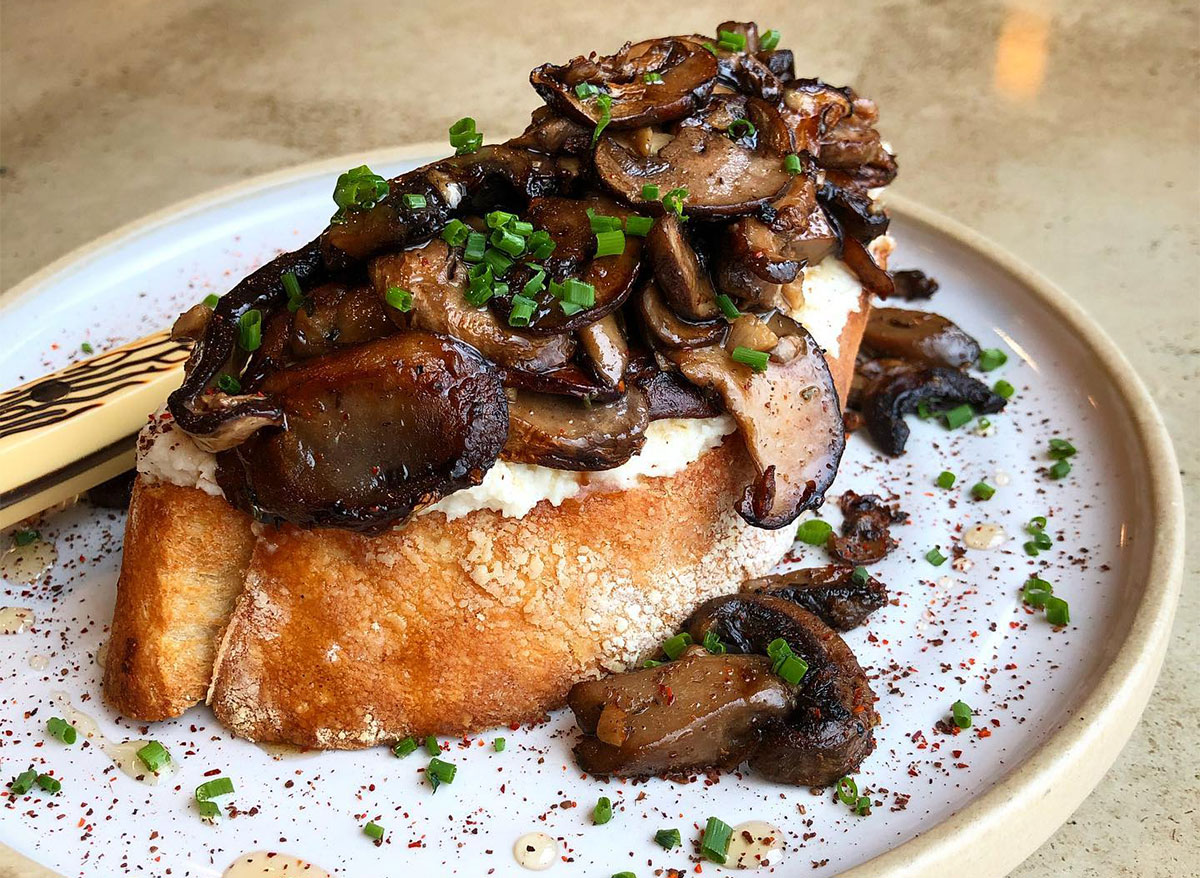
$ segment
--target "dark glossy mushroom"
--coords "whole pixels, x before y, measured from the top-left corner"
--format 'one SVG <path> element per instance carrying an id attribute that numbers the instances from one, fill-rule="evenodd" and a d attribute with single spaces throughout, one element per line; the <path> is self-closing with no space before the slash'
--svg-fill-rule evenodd
<path id="1" fill-rule="evenodd" d="M 793 132 L 797 151 L 816 156 L 820 151 L 820 141 L 823 134 L 852 112 L 854 95 L 851 89 L 834 87 L 815 79 L 796 79 L 788 82 L 785 88 L 781 108 L 784 119 Z"/>
<path id="2" fill-rule="evenodd" d="M 619 398 L 623 391 L 617 387 L 598 380 L 595 376 L 574 363 L 570 363 L 562 367 L 546 372 L 532 372 L 513 368 L 499 369 L 505 387 L 545 394 L 567 396 L 575 399 L 597 402 L 609 402 Z"/>
<path id="3" fill-rule="evenodd" d="M 997 413 L 1005 407 L 1006 400 L 994 392 L 985 384 L 959 370 L 942 367 L 899 369 L 891 372 L 884 379 L 877 381 L 863 394 L 862 413 L 871 436 L 885 453 L 896 455 L 902 454 L 911 431 L 904 421 L 905 415 L 914 413 L 923 401 L 931 411 L 940 412 L 962 404 L 970 404 L 977 414 Z"/>
<path id="4" fill-rule="evenodd" d="M 607 387 L 617 389 L 621 388 L 622 381 L 631 359 L 629 345 L 616 314 L 611 314 L 580 329 L 578 335 L 581 351 L 586 358 L 593 374 Z"/>
<path id="5" fill-rule="evenodd" d="M 610 97 L 608 126 L 615 130 L 674 121 L 688 116 L 710 94 L 717 75 L 717 60 L 701 46 L 685 40 L 666 38 L 629 44 L 611 56 L 577 57 L 564 66 L 543 64 L 530 73 L 530 82 L 541 97 L 556 111 L 592 129 L 601 121 L 603 110 L 595 96 L 581 97 L 575 87 L 585 84 L 598 88 Z M 660 81 L 647 83 L 645 74 L 657 74 Z"/>
<path id="6" fill-rule="evenodd" d="M 289 350 L 296 359 L 305 359 L 331 352 L 339 347 L 363 343 L 396 331 L 396 325 L 389 319 L 384 302 L 369 284 L 351 286 L 332 281 L 313 289 L 293 315 Z"/>
<path id="7" fill-rule="evenodd" d="M 844 234 L 866 244 L 886 232 L 889 224 L 889 217 L 883 209 L 864 192 L 850 187 L 836 185 L 828 180 L 817 189 L 817 197 L 835 219 Z"/>
<path id="8" fill-rule="evenodd" d="M 765 61 L 757 56 L 760 44 L 757 26 L 754 22 L 727 21 L 718 25 L 716 33 L 727 32 L 744 37 L 744 48 L 735 51 L 724 48 L 719 40 L 704 40 L 715 52 L 718 62 L 719 82 L 742 93 L 759 97 L 774 103 L 780 100 L 784 92 L 784 83 Z"/>
<path id="9" fill-rule="evenodd" d="M 938 281 L 917 268 L 890 272 L 892 276 L 895 289 L 894 297 L 908 301 L 926 300 L 932 297 L 939 288 Z"/>
<path id="10" fill-rule="evenodd" d="M 455 490 L 479 484 L 503 447 L 508 431 L 507 401 L 495 369 L 472 348 L 459 340 L 412 330 L 340 351 L 274 373 L 263 383 L 263 391 L 278 401 L 286 417 L 286 429 L 261 431 L 237 447 L 218 456 L 218 481 L 232 503 L 262 519 L 351 529 L 376 534 Z"/>
<path id="11" fill-rule="evenodd" d="M 961 369 L 978 363 L 981 349 L 977 341 L 953 322 L 935 313 L 907 309 L 875 307 L 871 309 L 862 343 L 874 355 L 905 360 L 915 365 L 942 366 Z"/>
<path id="12" fill-rule="evenodd" d="M 789 49 L 777 49 L 769 52 L 759 51 L 756 57 L 766 65 L 782 82 L 787 83 L 795 79 L 794 53 Z"/>
<path id="13" fill-rule="evenodd" d="M 694 653 L 660 666 L 578 683 L 569 692 L 568 703 L 584 736 L 573 750 L 580 768 L 592 774 L 637 777 L 664 773 L 679 774 L 715 767 L 735 768 L 758 746 L 762 728 L 774 721 L 782 722 L 791 711 L 797 691 L 771 672 L 771 660 L 757 655 L 711 655 Z"/>
<path id="14" fill-rule="evenodd" d="M 575 341 L 570 335 L 533 335 L 510 327 L 488 308 L 471 305 L 465 298 L 468 280 L 466 267 L 443 240 L 435 239 L 422 247 L 378 257 L 370 262 L 369 273 L 379 298 L 384 300 L 388 287 L 396 286 L 411 292 L 413 299 L 411 312 L 401 312 L 389 307 L 389 313 L 398 324 L 452 336 L 470 344 L 502 369 L 519 369 L 531 372 L 545 372 L 564 367 L 574 353 Z"/>
<path id="15" fill-rule="evenodd" d="M 821 567 L 800 569 L 749 580 L 742 584 L 742 591 L 760 592 L 782 598 L 798 605 L 817 616 L 834 630 L 847 631 L 859 626 L 875 611 L 888 602 L 887 588 L 877 578 L 869 577 L 861 580 L 854 576 L 854 567 L 841 565 L 829 565 Z"/>
<path id="16" fill-rule="evenodd" d="M 637 384 L 646 392 L 650 419 L 655 420 L 667 418 L 711 418 L 722 414 L 722 407 L 706 393 L 676 372 L 655 369 L 637 378 Z"/>
<path id="17" fill-rule="evenodd" d="M 615 193 L 640 209 L 663 213 L 661 201 L 643 199 L 643 187 L 656 185 L 661 196 L 679 188 L 688 190 L 684 205 L 687 215 L 710 217 L 746 215 L 780 195 L 791 178 L 784 166 L 784 156 L 791 151 L 790 136 L 776 108 L 762 100 L 735 95 L 714 95 L 702 111 L 675 128 L 674 137 L 654 154 L 643 157 L 620 133 L 602 135 L 596 148 L 594 162 L 598 177 Z M 739 119 L 752 123 L 754 134 L 742 133 L 736 140 L 726 134 Z M 735 134 L 749 129 L 734 126 Z"/>
<path id="18" fill-rule="evenodd" d="M 646 239 L 646 244 L 655 279 L 663 296 L 677 314 L 684 319 L 696 321 L 711 320 L 720 314 L 711 280 L 695 249 L 684 233 L 683 224 L 675 216 L 665 215 L 656 219 Z"/>
<path id="19" fill-rule="evenodd" d="M 517 391 L 509 405 L 509 441 L 503 455 L 507 460 L 569 470 L 594 471 L 614 468 L 626 462 L 643 447 L 649 419 L 649 410 L 645 395 L 640 388 L 631 387 L 615 401 L 603 403 L 588 403 L 560 395 L 551 395 Z"/>
<path id="20" fill-rule="evenodd" d="M 691 322 L 679 316 L 665 303 L 657 285 L 652 279 L 644 283 L 636 301 L 637 309 L 644 326 L 651 334 L 656 345 L 675 349 L 694 348 L 719 343 L 724 338 L 729 326 L 724 320 L 710 320 L 702 322 Z"/>
<path id="21" fill-rule="evenodd" d="M 760 476 L 747 488 L 736 509 L 747 522 L 760 527 L 777 528 L 792 523 L 802 510 L 819 505 L 837 470 L 845 442 L 839 402 L 824 355 L 805 329 L 793 321 L 776 313 L 767 323 L 779 341 L 764 372 L 756 372 L 734 360 L 720 347 L 673 351 L 668 354 L 689 380 L 720 395 L 728 412 L 737 420 L 742 437 Z"/>
<path id="22" fill-rule="evenodd" d="M 891 276 L 877 264 L 867 247 L 853 236 L 843 235 L 842 259 L 858 278 L 864 289 L 874 296 L 886 299 L 892 294 L 894 288 Z"/>
<path id="23" fill-rule="evenodd" d="M 852 103 L 852 113 L 821 134 L 816 161 L 824 168 L 839 171 L 853 181 L 858 188 L 865 189 L 887 185 L 893 181 L 897 172 L 897 164 L 894 156 L 883 146 L 879 133 L 874 127 L 878 120 L 878 110 L 871 100 L 856 97 Z"/>
<path id="24" fill-rule="evenodd" d="M 830 785 L 842 776 L 853 773 L 874 747 L 873 726 L 879 721 L 873 706 L 874 696 L 866 676 L 847 644 L 817 616 L 782 598 L 762 593 L 746 593 L 710 599 L 700 606 L 685 625 L 695 643 L 712 631 L 733 651 L 764 654 L 771 642 L 782 637 L 796 655 L 806 662 L 809 668 L 801 681 L 797 707 L 784 721 L 774 721 L 764 732 L 761 744 L 749 755 L 751 767 L 772 780 L 801 785 Z"/>
<path id="25" fill-rule="evenodd" d="M 860 495 L 849 489 L 841 497 L 839 503 L 843 516 L 841 535 L 830 535 L 827 545 L 828 550 L 835 559 L 852 566 L 858 566 L 877 563 L 898 545 L 890 533 L 890 525 L 907 521 L 907 514 L 894 505 L 884 502 L 877 494 Z"/>
<path id="26" fill-rule="evenodd" d="M 585 156 L 590 154 L 592 143 L 593 128 L 557 114 L 551 107 L 543 106 L 535 109 L 532 114 L 530 123 L 522 134 L 508 141 L 505 145 L 551 154 L 562 154 L 576 156 Z"/>

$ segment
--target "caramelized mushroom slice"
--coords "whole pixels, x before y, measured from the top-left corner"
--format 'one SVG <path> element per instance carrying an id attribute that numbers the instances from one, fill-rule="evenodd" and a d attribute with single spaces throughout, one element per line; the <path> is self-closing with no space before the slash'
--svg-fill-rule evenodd
<path id="1" fill-rule="evenodd" d="M 694 323 L 683 319 L 665 304 L 655 281 L 647 280 L 637 298 L 637 307 L 643 323 L 658 344 L 670 348 L 680 349 L 701 347 L 721 342 L 729 326 L 722 320 L 711 320 L 701 323 Z"/>
<path id="2" fill-rule="evenodd" d="M 695 642 L 701 642 L 709 631 L 717 635 L 731 650 L 765 655 L 768 645 L 779 637 L 787 641 L 794 654 L 808 663 L 795 710 L 783 721 L 776 719 L 764 732 L 762 743 L 750 755 L 750 766 L 770 779 L 791 784 L 823 786 L 854 772 L 874 747 L 873 726 L 879 721 L 873 707 L 874 696 L 865 674 L 847 644 L 817 616 L 780 597 L 757 592 L 714 598 L 699 606 L 685 627 Z"/>
<path id="3" fill-rule="evenodd" d="M 655 370 L 638 378 L 637 383 L 646 393 L 651 421 L 669 418 L 707 418 L 719 416 L 723 411 L 707 394 L 675 372 Z"/>
<path id="4" fill-rule="evenodd" d="M 630 362 L 629 346 L 616 314 L 611 314 L 577 331 L 580 346 L 597 378 L 610 388 L 619 388 Z"/>
<path id="5" fill-rule="evenodd" d="M 473 348 L 455 339 L 413 330 L 333 353 L 272 374 L 263 384 L 263 391 L 279 401 L 287 419 L 285 429 L 262 431 L 218 458 L 218 481 L 232 503 L 262 519 L 287 521 L 302 525 L 335 526 L 376 534 L 455 490 L 479 484 L 504 445 L 508 428 L 507 401 L 495 370 Z"/>
<path id="6" fill-rule="evenodd" d="M 758 745 L 762 728 L 773 721 L 782 722 L 792 709 L 796 690 L 771 672 L 771 661 L 763 656 L 691 654 L 663 665 L 574 684 L 568 695 L 568 703 L 584 736 L 573 750 L 580 768 L 592 774 L 631 777 L 696 771 L 711 767 L 736 768 Z"/>
<path id="7" fill-rule="evenodd" d="M 616 468 L 642 449 L 649 420 L 649 410 L 644 392 L 640 388 L 632 387 L 614 402 L 588 404 L 563 396 L 517 391 L 509 406 L 510 434 L 502 456 L 508 460 L 568 470 L 592 471 Z"/>
<path id="8" fill-rule="evenodd" d="M 760 99 L 720 94 L 711 98 L 704 111 L 677 127 L 673 138 L 652 155 L 644 156 L 619 134 L 601 136 L 593 158 L 597 175 L 610 190 L 641 209 L 663 213 L 661 201 L 643 199 L 643 186 L 654 185 L 663 196 L 675 189 L 687 189 L 685 209 L 690 216 L 709 217 L 746 215 L 779 195 L 791 179 L 784 165 L 784 157 L 790 150 L 790 136 L 776 108 Z M 754 134 L 740 133 L 751 129 L 735 128 L 736 140 L 726 135 L 733 123 L 743 119 L 752 123 Z"/>
<path id="9" fill-rule="evenodd" d="M 364 284 L 351 288 L 342 283 L 331 282 L 313 289 L 293 315 L 290 343 L 291 353 L 300 360 L 322 355 L 343 346 L 359 344 L 394 332 L 396 327 L 389 318 L 382 300 L 370 285 Z"/>
<path id="10" fill-rule="evenodd" d="M 874 296 L 886 299 L 892 294 L 894 288 L 891 276 L 875 262 L 870 252 L 858 239 L 848 235 L 842 235 L 843 244 L 842 259 L 858 278 L 863 287 Z"/>
<path id="11" fill-rule="evenodd" d="M 805 152 L 816 157 L 820 151 L 820 138 L 853 111 L 854 92 L 850 89 L 833 87 L 815 79 L 797 79 L 789 82 L 783 91 L 782 114 L 793 133 L 797 152 Z"/>
<path id="12" fill-rule="evenodd" d="M 889 272 L 892 276 L 895 289 L 894 296 L 907 301 L 930 299 L 940 287 L 937 280 L 928 276 L 922 271 L 918 269 L 908 269 Z"/>
<path id="13" fill-rule="evenodd" d="M 621 390 L 600 381 L 574 363 L 570 363 L 565 366 L 546 372 L 540 373 L 511 368 L 501 370 L 502 380 L 505 387 L 533 391 L 537 393 L 567 396 L 577 399 L 598 402 L 606 402 L 618 399 L 623 394 Z"/>
<path id="14" fill-rule="evenodd" d="M 837 221 L 841 230 L 847 235 L 865 244 L 886 232 L 889 224 L 889 218 L 885 211 L 864 192 L 848 186 L 840 186 L 827 179 L 818 190 L 817 196 Z"/>
<path id="15" fill-rule="evenodd" d="M 389 314 L 400 326 L 409 323 L 415 328 L 452 336 L 469 344 L 501 368 L 545 372 L 562 367 L 570 360 L 576 344 L 569 335 L 535 336 L 514 329 L 501 322 L 489 308 L 472 306 L 463 295 L 469 283 L 466 269 L 444 241 L 436 239 L 421 247 L 379 257 L 370 262 L 369 273 L 378 297 L 383 300 L 390 286 L 397 286 L 413 293 L 412 311 L 405 313 L 388 307 Z"/>
<path id="16" fill-rule="evenodd" d="M 821 567 L 800 569 L 749 580 L 743 583 L 742 591 L 759 592 L 788 600 L 817 616 L 834 630 L 847 631 L 859 626 L 875 611 L 888 602 L 887 589 L 879 580 L 869 576 L 864 580 L 854 577 L 854 567 L 841 565 L 830 565 Z"/>
<path id="17" fill-rule="evenodd" d="M 627 45 L 613 55 L 587 58 L 577 57 L 564 66 L 543 64 L 530 73 L 530 82 L 544 101 L 558 112 L 592 129 L 601 122 L 603 111 L 595 96 L 582 98 L 575 87 L 585 84 L 597 87 L 611 98 L 608 127 L 619 129 L 671 122 L 688 116 L 710 93 L 717 75 L 717 59 L 704 48 L 686 40 L 667 38 Z M 646 83 L 646 74 L 657 74 L 660 81 Z"/>
<path id="18" fill-rule="evenodd" d="M 984 414 L 997 413 L 1005 407 L 1006 400 L 976 379 L 956 369 L 942 367 L 895 369 L 871 385 L 864 394 L 862 413 L 871 436 L 886 453 L 894 456 L 903 453 L 910 431 L 904 420 L 905 415 L 914 413 L 923 401 L 933 411 L 943 411 L 961 404 L 970 404 L 976 413 Z"/>
<path id="19" fill-rule="evenodd" d="M 557 114 L 550 107 L 542 106 L 533 111 L 530 123 L 522 134 L 508 141 L 506 145 L 552 154 L 563 154 L 577 156 L 584 156 L 591 153 L 592 128 L 582 126 L 577 122 Z"/>
<path id="20" fill-rule="evenodd" d="M 894 308 L 872 308 L 863 337 L 863 345 L 875 354 L 905 360 L 916 365 L 939 366 L 962 368 L 975 365 L 978 361 L 981 350 L 977 341 L 953 322 L 935 313 Z"/>
<path id="21" fill-rule="evenodd" d="M 711 281 L 695 250 L 685 236 L 681 222 L 674 216 L 668 214 L 656 219 L 646 239 L 646 243 L 655 279 L 664 297 L 678 315 L 688 320 L 703 321 L 717 317 L 720 313 Z"/>
<path id="22" fill-rule="evenodd" d="M 772 529 L 789 525 L 803 510 L 819 505 L 837 470 L 845 442 L 841 412 L 829 369 L 822 352 L 803 327 L 782 315 L 773 315 L 767 325 L 780 339 L 764 372 L 756 372 L 732 359 L 722 348 L 715 347 L 667 352 L 691 382 L 717 392 L 737 422 L 743 439 L 760 476 L 748 487 L 736 509 L 749 524 Z"/>
<path id="23" fill-rule="evenodd" d="M 890 533 L 890 525 L 905 521 L 908 515 L 895 506 L 887 504 L 877 494 L 859 495 L 853 491 L 846 491 L 840 499 L 839 504 L 843 513 L 842 535 L 830 535 L 827 546 L 832 557 L 846 564 L 853 565 L 874 564 L 881 560 L 898 545 Z"/>

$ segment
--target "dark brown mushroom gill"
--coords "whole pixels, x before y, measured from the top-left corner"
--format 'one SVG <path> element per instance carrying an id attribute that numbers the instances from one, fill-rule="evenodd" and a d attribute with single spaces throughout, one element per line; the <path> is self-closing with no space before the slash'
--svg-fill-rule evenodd
<path id="1" fill-rule="evenodd" d="M 799 569 L 748 580 L 742 584 L 742 591 L 759 592 L 777 596 L 796 604 L 814 614 L 836 631 L 847 631 L 859 626 L 875 611 L 887 603 L 888 597 L 886 587 L 877 578 L 856 576 L 853 566 L 829 565 L 823 567 Z"/>

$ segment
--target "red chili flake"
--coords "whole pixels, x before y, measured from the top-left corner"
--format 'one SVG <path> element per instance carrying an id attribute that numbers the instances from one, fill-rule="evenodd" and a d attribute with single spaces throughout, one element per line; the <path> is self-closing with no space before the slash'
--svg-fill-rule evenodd
<path id="1" fill-rule="evenodd" d="M 659 684 L 659 695 L 664 700 L 667 705 L 673 704 L 675 697 L 673 691 L 670 686 L 663 684 Z"/>
<path id="2" fill-rule="evenodd" d="M 986 728 L 979 728 L 977 731 L 978 737 L 983 738 L 990 737 L 992 733 L 990 729 Z"/>

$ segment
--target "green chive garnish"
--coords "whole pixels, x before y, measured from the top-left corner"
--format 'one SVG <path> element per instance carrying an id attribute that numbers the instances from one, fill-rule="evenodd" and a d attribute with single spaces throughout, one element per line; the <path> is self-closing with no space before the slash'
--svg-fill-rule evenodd
<path id="1" fill-rule="evenodd" d="M 470 117 L 463 117 L 449 127 L 449 136 L 450 144 L 455 148 L 458 155 L 474 153 L 482 143 L 482 135 L 476 131 L 476 121 Z"/>
<path id="2" fill-rule="evenodd" d="M 597 244 L 596 257 L 598 258 L 623 254 L 625 247 L 625 236 L 623 231 L 617 230 L 599 232 L 595 235 Z"/>
<path id="3" fill-rule="evenodd" d="M 525 250 L 526 244 L 525 238 L 505 228 L 495 229 L 490 237 L 490 243 L 495 247 L 509 256 L 518 256 Z"/>
<path id="4" fill-rule="evenodd" d="M 967 404 L 963 404 L 948 410 L 943 415 L 946 425 L 950 429 L 956 429 L 965 424 L 974 418 L 975 414 L 971 405 Z"/>
<path id="5" fill-rule="evenodd" d="M 606 824 L 612 820 L 613 813 L 611 800 L 607 797 L 601 796 L 598 800 L 593 809 L 592 815 L 593 825 L 599 825 Z"/>
<path id="6" fill-rule="evenodd" d="M 746 46 L 746 38 L 744 34 L 723 30 L 718 31 L 718 45 L 727 51 L 736 52 L 744 51 Z"/>
<path id="7" fill-rule="evenodd" d="M 727 320 L 731 322 L 741 316 L 741 312 L 736 306 L 728 295 L 722 293 L 717 295 L 716 299 L 718 306 Z"/>
<path id="8" fill-rule="evenodd" d="M 261 344 L 262 314 L 259 309 L 249 309 L 239 317 L 239 326 L 240 344 L 244 351 L 251 352 L 256 351 Z"/>
<path id="9" fill-rule="evenodd" d="M 1000 379 L 993 385 L 993 391 L 998 395 L 1005 399 L 1010 399 L 1015 393 L 1015 389 L 1013 385 L 1004 379 Z"/>
<path id="10" fill-rule="evenodd" d="M 1075 455 L 1077 452 L 1076 448 L 1067 440 L 1056 438 L 1049 439 L 1049 457 L 1061 460 Z"/>
<path id="11" fill-rule="evenodd" d="M 230 794 L 234 792 L 234 786 L 230 778 L 222 776 L 206 781 L 195 788 L 195 800 L 200 801 L 208 801 L 219 796 Z"/>
<path id="12" fill-rule="evenodd" d="M 1033 576 L 1025 582 L 1022 592 L 1022 600 L 1029 605 L 1036 607 L 1044 607 L 1047 601 L 1053 594 L 1053 588 L 1050 582 Z"/>
<path id="13" fill-rule="evenodd" d="M 507 254 L 496 248 L 492 247 L 488 247 L 485 251 L 482 258 L 482 262 L 491 267 L 495 277 L 501 277 L 511 268 L 513 261 Z"/>
<path id="14" fill-rule="evenodd" d="M 760 51 L 767 52 L 773 51 L 778 45 L 781 35 L 779 30 L 774 28 L 766 30 L 760 37 L 759 42 L 759 47 Z"/>
<path id="15" fill-rule="evenodd" d="M 31 768 L 19 774 L 8 783 L 11 791 L 14 796 L 23 796 L 29 792 L 37 781 L 38 773 Z"/>
<path id="16" fill-rule="evenodd" d="M 459 247 L 466 243 L 467 238 L 471 231 L 470 227 L 458 219 L 453 219 L 442 230 L 441 236 L 451 247 Z"/>
<path id="17" fill-rule="evenodd" d="M 702 647 L 711 654 L 718 655 L 727 653 L 727 648 L 720 638 L 715 632 L 710 630 L 706 632 L 702 641 Z"/>
<path id="18" fill-rule="evenodd" d="M 982 501 L 989 500 L 995 493 L 995 488 L 984 481 L 980 481 L 971 487 L 971 495 L 976 499 Z"/>
<path id="19" fill-rule="evenodd" d="M 801 160 L 797 154 L 792 153 L 786 156 L 784 164 L 785 170 L 790 174 L 795 175 L 800 173 L 802 169 Z"/>
<path id="20" fill-rule="evenodd" d="M 497 737 L 493 743 L 493 748 L 494 752 L 504 752 L 506 745 L 506 739 L 503 737 Z"/>
<path id="21" fill-rule="evenodd" d="M 149 771 L 156 774 L 172 761 L 169 752 L 158 741 L 150 741 L 136 752 L 137 756 Z"/>
<path id="22" fill-rule="evenodd" d="M 74 744 L 77 739 L 77 731 L 75 727 L 62 718 L 56 717 L 51 717 L 47 722 L 46 728 L 48 733 L 52 736 L 68 746 Z"/>
<path id="23" fill-rule="evenodd" d="M 665 849 L 669 850 L 682 845 L 681 835 L 678 829 L 673 828 L 671 829 L 661 829 L 656 832 L 654 838 L 655 842 Z"/>
<path id="24" fill-rule="evenodd" d="M 663 643 L 662 650 L 671 660 L 677 659 L 685 650 L 688 646 L 692 645 L 693 640 L 690 634 L 686 632 L 682 632 L 670 638 Z"/>
<path id="25" fill-rule="evenodd" d="M 866 816 L 870 814 L 871 801 L 869 797 L 865 796 L 860 796 L 856 802 L 854 808 L 855 813 L 860 816 Z"/>
<path id="26" fill-rule="evenodd" d="M 538 270 L 525 284 L 522 289 L 522 295 L 527 298 L 531 298 L 545 289 L 545 282 L 546 274 L 544 270 Z"/>
<path id="27" fill-rule="evenodd" d="M 734 349 L 731 355 L 732 359 L 738 362 L 748 366 L 755 372 L 764 372 L 767 368 L 769 360 L 769 354 L 765 352 L 753 350 L 749 348 L 739 346 Z"/>
<path id="28" fill-rule="evenodd" d="M 434 756 L 438 755 L 442 752 L 436 736 L 430 735 L 425 738 L 424 745 L 427 753 Z"/>
<path id="29" fill-rule="evenodd" d="M 556 247 L 556 243 L 546 230 L 537 230 L 528 237 L 527 244 L 528 250 L 531 256 L 536 260 L 543 260 L 547 258 L 552 254 Z"/>
<path id="30" fill-rule="evenodd" d="M 406 208 L 413 209 L 423 208 L 427 207 L 427 200 L 424 195 L 418 194 L 407 193 L 402 196 L 402 202 Z"/>
<path id="31" fill-rule="evenodd" d="M 529 325 L 531 317 L 537 306 L 537 302 L 522 295 L 517 295 L 512 298 L 512 305 L 508 319 L 509 325 L 516 327 L 525 327 Z"/>
<path id="32" fill-rule="evenodd" d="M 815 546 L 825 545 L 833 530 L 833 526 L 820 519 L 811 519 L 802 523 L 797 529 L 796 538 L 800 541 Z"/>
<path id="33" fill-rule="evenodd" d="M 575 85 L 575 92 L 578 98 L 582 100 L 594 97 L 600 93 L 599 87 L 591 83 L 583 82 Z"/>
<path id="34" fill-rule="evenodd" d="M 434 757 L 430 761 L 426 771 L 427 777 L 434 791 L 442 784 L 449 784 L 453 782 L 457 770 L 455 765 Z"/>
<path id="35" fill-rule="evenodd" d="M 836 794 L 838 799 L 844 804 L 848 806 L 853 806 L 858 797 L 858 789 L 856 781 L 851 776 L 844 776 L 838 780 L 836 787 Z"/>
<path id="36" fill-rule="evenodd" d="M 594 307 L 595 302 L 595 289 L 593 285 L 574 278 L 568 278 L 563 285 L 563 301 L 584 308 Z"/>
<path id="37" fill-rule="evenodd" d="M 622 226 L 620 217 L 598 214 L 590 207 L 585 209 L 588 217 L 591 230 L 594 233 L 606 231 L 619 230 Z"/>
<path id="38" fill-rule="evenodd" d="M 969 706 L 959 699 L 953 704 L 951 709 L 953 720 L 956 726 L 962 729 L 971 728 L 973 711 Z"/>
<path id="39" fill-rule="evenodd" d="M 385 296 L 385 300 L 388 305 L 402 312 L 407 312 L 411 310 L 413 303 L 413 293 L 398 286 L 388 286 Z"/>
<path id="40" fill-rule="evenodd" d="M 218 303 L 220 297 L 214 294 L 207 295 L 202 302 L 205 306 L 211 309 L 215 309 Z"/>
<path id="41" fill-rule="evenodd" d="M 861 585 L 866 583 L 869 581 L 870 577 L 869 571 L 864 566 L 856 566 L 852 572 L 852 580 L 856 583 Z"/>
<path id="42" fill-rule="evenodd" d="M 14 544 L 18 547 L 24 547 L 40 539 L 40 532 L 34 529 L 25 528 L 15 532 L 13 539 Z"/>
<path id="43" fill-rule="evenodd" d="M 701 855 L 714 862 L 724 864 L 727 859 L 727 855 L 733 829 L 727 824 L 715 817 L 709 817 L 704 832 L 701 844 Z"/>
<path id="44" fill-rule="evenodd" d="M 90 343 L 85 341 L 81 344 L 80 348 L 82 352 L 86 354 L 90 354 L 94 353 L 94 348 Z"/>
<path id="45" fill-rule="evenodd" d="M 806 661 L 798 656 L 788 655 L 777 661 L 773 669 L 775 674 L 791 685 L 798 685 L 808 671 L 808 665 Z"/>
<path id="46" fill-rule="evenodd" d="M 1058 626 L 1064 626 L 1070 623 L 1069 605 L 1066 600 L 1053 596 L 1047 598 L 1045 603 L 1046 615 L 1047 620 L 1053 625 Z"/>
<path id="47" fill-rule="evenodd" d="M 947 559 L 940 551 L 940 547 L 935 546 L 925 554 L 925 559 L 934 566 L 939 566 L 944 563 Z"/>
<path id="48" fill-rule="evenodd" d="M 728 127 L 726 132 L 730 138 L 735 139 L 752 136 L 756 133 L 756 127 L 748 119 L 736 119 Z"/>
<path id="49" fill-rule="evenodd" d="M 956 475 L 949 471 L 942 471 L 938 476 L 936 480 L 936 485 L 941 488 L 946 489 L 952 488 L 956 481 Z"/>
<path id="50" fill-rule="evenodd" d="M 485 235 L 477 232 L 471 231 L 467 236 L 463 258 L 469 262 L 479 262 L 483 257 L 486 249 L 487 239 Z"/>
<path id="51" fill-rule="evenodd" d="M 663 83 L 663 79 L 660 73 L 654 72 L 649 72 L 643 75 L 643 80 L 645 84 L 659 84 Z"/>
<path id="52" fill-rule="evenodd" d="M 42 789 L 53 794 L 59 792 L 62 787 L 61 781 L 48 774 L 44 773 L 38 775 L 36 779 L 36 784 Z"/>
<path id="53" fill-rule="evenodd" d="M 1070 473 L 1072 468 L 1069 462 L 1065 459 L 1056 461 L 1049 469 L 1049 473 L 1050 477 L 1057 480 L 1065 477 Z"/>
<path id="54" fill-rule="evenodd" d="M 612 878 L 637 878 L 636 874 L 632 872 L 628 871 L 622 871 L 613 875 Z"/>
<path id="55" fill-rule="evenodd" d="M 642 199 L 648 201 L 655 201 L 659 200 L 660 192 L 658 185 L 646 184 L 642 186 L 641 195 Z"/>
<path id="56" fill-rule="evenodd" d="M 627 235 L 638 237 L 646 237 L 653 226 L 654 219 L 651 217 L 646 217 L 633 215 L 626 218 L 625 223 L 625 230 Z"/>
<path id="57" fill-rule="evenodd" d="M 1007 356 L 1002 350 L 994 348 L 982 350 L 979 359 L 979 368 L 983 371 L 990 371 L 1000 367 L 1007 362 Z"/>
<path id="58" fill-rule="evenodd" d="M 241 389 L 241 383 L 236 377 L 228 374 L 222 374 L 218 377 L 217 384 L 218 388 L 223 392 L 230 395 L 234 395 L 240 393 Z"/>
<path id="59" fill-rule="evenodd" d="M 349 170 L 340 175 L 336 183 L 333 198 L 338 210 L 330 220 L 334 223 L 345 223 L 347 212 L 370 209 L 389 194 L 389 184 L 384 178 L 376 174 L 367 166 L 363 165 Z"/>
<path id="60" fill-rule="evenodd" d="M 304 296 L 299 282 L 294 272 L 288 272 L 282 274 L 280 279 L 283 287 L 288 297 L 287 307 L 289 311 L 294 313 L 300 308 L 304 301 Z"/>
<path id="61" fill-rule="evenodd" d="M 595 144 L 603 130 L 605 129 L 611 120 L 611 111 L 612 97 L 604 92 L 595 96 L 596 105 L 600 108 L 600 117 L 593 132 L 592 143 Z"/>
<path id="62" fill-rule="evenodd" d="M 381 841 L 384 836 L 384 828 L 373 822 L 369 822 L 362 828 L 365 835 L 377 842 Z"/>
<path id="63" fill-rule="evenodd" d="M 418 744 L 416 740 L 410 736 L 395 743 L 392 748 L 392 754 L 398 758 L 406 757 L 417 750 Z"/>
<path id="64" fill-rule="evenodd" d="M 687 189 L 682 187 L 669 190 L 663 197 L 662 202 L 663 206 L 666 211 L 674 214 L 682 220 L 686 218 L 683 212 L 683 201 L 688 197 L 689 193 Z M 645 192 L 645 186 L 642 191 Z"/>

